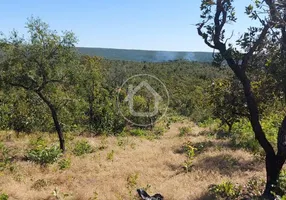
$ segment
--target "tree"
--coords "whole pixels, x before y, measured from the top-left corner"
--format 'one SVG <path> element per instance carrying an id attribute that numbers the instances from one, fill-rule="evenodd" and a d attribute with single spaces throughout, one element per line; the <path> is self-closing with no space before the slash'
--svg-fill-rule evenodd
<path id="1" fill-rule="evenodd" d="M 58 116 L 58 112 L 63 102 L 61 98 L 69 86 L 69 77 L 73 72 L 72 68 L 78 64 L 78 57 L 74 47 L 77 40 L 72 32 L 63 32 L 61 36 L 55 31 L 51 30 L 48 24 L 44 23 L 40 19 L 30 18 L 26 26 L 29 34 L 28 38 L 21 37 L 16 31 L 13 31 L 9 37 L 2 36 L 0 43 L 1 51 L 0 74 L 0 80 L 5 84 L 15 87 L 22 88 L 27 91 L 31 92 L 42 100 L 49 109 L 59 138 L 60 147 L 63 152 L 65 151 L 65 141 L 61 125 Z"/>
<path id="2" fill-rule="evenodd" d="M 100 65 L 100 60 L 102 60 L 98 57 L 94 57 L 84 56 L 81 59 L 81 68 L 82 70 L 79 79 L 80 79 L 79 84 L 79 93 L 88 104 L 88 108 L 86 113 L 88 114 L 88 122 L 89 130 L 91 130 L 95 128 L 96 116 L 95 110 L 96 102 L 97 99 L 100 94 L 101 85 L 103 81 L 102 73 L 102 69 Z"/>
<path id="3" fill-rule="evenodd" d="M 245 98 L 247 103 L 250 121 L 256 138 L 266 154 L 266 166 L 267 180 L 263 196 L 270 199 L 274 199 L 272 192 L 278 191 L 277 182 L 278 177 L 286 158 L 286 115 L 283 120 L 278 133 L 277 144 L 277 154 L 273 147 L 267 139 L 261 125 L 257 100 L 253 92 L 252 81 L 247 72 L 251 67 L 255 58 L 260 57 L 260 67 L 263 68 L 263 59 L 265 65 L 269 53 L 266 48 L 268 39 L 274 36 L 283 38 L 283 30 L 285 30 L 285 17 L 284 12 L 285 6 L 282 1 L 269 0 L 261 1 L 255 1 L 255 5 L 249 5 L 246 9 L 246 13 L 251 19 L 258 20 L 262 24 L 258 27 L 250 27 L 248 30 L 237 42 L 242 50 L 240 51 L 230 44 L 227 45 L 228 40 L 225 36 L 225 24 L 236 23 L 235 11 L 233 4 L 233 0 L 218 0 L 214 1 L 206 0 L 202 0 L 201 7 L 202 12 L 201 16 L 202 20 L 197 26 L 198 33 L 203 39 L 206 45 L 214 49 L 218 50 L 221 55 L 226 61 L 228 65 L 242 84 Z M 278 45 L 283 49 L 284 45 L 283 40 L 277 40 L 283 42 Z M 276 33 L 280 28 L 282 31 L 282 35 Z M 285 51 L 281 51 L 281 55 L 285 55 Z M 262 13 L 261 15 L 257 13 Z"/>
<path id="4" fill-rule="evenodd" d="M 225 125 L 225 123 L 228 127 L 228 133 L 231 133 L 232 127 L 234 123 L 239 121 L 239 120 L 242 116 L 246 116 L 245 107 L 245 102 L 242 96 L 244 94 L 243 93 L 240 86 L 239 88 L 238 81 L 235 79 L 231 80 L 227 79 L 218 79 L 212 83 L 212 86 L 210 87 L 209 96 L 210 102 L 213 106 L 213 116 L 221 120 L 221 125 Z"/>

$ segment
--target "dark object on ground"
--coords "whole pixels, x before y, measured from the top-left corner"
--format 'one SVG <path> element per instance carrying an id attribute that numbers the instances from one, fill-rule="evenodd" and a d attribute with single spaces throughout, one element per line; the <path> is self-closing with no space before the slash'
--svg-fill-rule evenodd
<path id="1" fill-rule="evenodd" d="M 164 200 L 164 197 L 160 194 L 156 194 L 152 196 L 148 195 L 147 192 L 146 192 L 142 189 L 137 189 L 137 191 L 139 195 L 142 199 L 143 200 Z"/>

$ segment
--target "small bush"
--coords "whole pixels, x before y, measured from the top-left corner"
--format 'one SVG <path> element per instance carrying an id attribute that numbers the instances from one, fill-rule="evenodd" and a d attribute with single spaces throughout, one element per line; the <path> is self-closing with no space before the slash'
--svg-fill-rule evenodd
<path id="1" fill-rule="evenodd" d="M 205 142 L 200 142 L 193 144 L 193 147 L 196 149 L 195 152 L 197 154 L 201 153 L 205 151 L 209 148 L 213 146 L 213 142 L 209 141 L 203 141 Z"/>
<path id="2" fill-rule="evenodd" d="M 138 177 L 139 177 L 138 173 L 134 173 L 136 174 L 130 174 L 127 178 L 127 183 L 126 188 L 128 189 L 129 197 L 130 199 L 134 199 L 136 198 L 133 194 L 133 193 L 135 190 L 137 186 Z"/>
<path id="3" fill-rule="evenodd" d="M 47 147 L 47 141 L 42 137 L 44 136 L 38 136 L 40 137 L 30 139 L 30 143 L 29 146 L 34 149 L 42 149 L 46 147 Z"/>
<path id="4" fill-rule="evenodd" d="M 220 121 L 219 119 L 208 118 L 198 123 L 198 126 L 204 128 L 210 128 L 215 129 L 219 127 Z"/>
<path id="5" fill-rule="evenodd" d="M 192 144 L 191 142 L 186 142 L 183 146 L 183 150 L 186 154 L 187 155 L 187 159 L 184 161 L 183 166 L 184 170 L 188 173 L 191 169 L 193 166 L 193 160 L 195 156 L 195 153 L 196 149 Z"/>
<path id="6" fill-rule="evenodd" d="M 146 136 L 146 131 L 142 129 L 132 129 L 131 131 L 130 129 L 130 134 L 133 136 L 137 136 L 141 137 Z"/>
<path id="7" fill-rule="evenodd" d="M 69 168 L 71 164 L 71 160 L 69 159 L 63 159 L 59 161 L 58 164 L 60 170 L 68 169 Z"/>
<path id="8" fill-rule="evenodd" d="M 211 138 L 212 138 L 216 135 L 215 131 L 211 130 L 205 130 L 201 131 L 197 134 L 201 136 L 205 136 Z"/>
<path id="9" fill-rule="evenodd" d="M 128 143 L 128 139 L 129 138 L 125 137 L 118 136 L 117 139 L 117 143 L 119 147 L 123 147 L 125 150 L 125 147 Z"/>
<path id="10" fill-rule="evenodd" d="M 113 150 L 107 154 L 107 160 L 109 160 L 113 161 L 114 157 L 114 150 Z"/>
<path id="11" fill-rule="evenodd" d="M 263 189 L 265 185 L 265 181 L 264 181 L 261 179 L 255 178 L 251 178 L 253 179 L 250 179 L 245 187 L 245 190 L 247 190 L 243 193 L 247 193 L 248 196 L 252 197 L 257 196 L 261 196 L 262 194 Z"/>
<path id="12" fill-rule="evenodd" d="M 281 188 L 283 193 L 286 194 L 286 170 L 282 170 L 280 173 L 278 181 L 278 187 Z"/>
<path id="13" fill-rule="evenodd" d="M 61 149 L 56 146 L 53 146 L 49 148 L 47 147 L 43 149 L 39 149 L 39 148 L 29 150 L 26 156 L 28 160 L 29 160 L 42 165 L 49 164 L 56 162 L 58 159 L 62 154 L 62 153 Z"/>
<path id="14" fill-rule="evenodd" d="M 92 147 L 87 141 L 83 140 L 79 141 L 77 141 L 73 150 L 73 152 L 76 156 L 80 156 L 85 154 L 92 153 L 94 151 Z"/>
<path id="15" fill-rule="evenodd" d="M 163 135 L 165 131 L 165 128 L 161 126 L 156 126 L 153 130 L 152 132 L 156 135 Z"/>
<path id="16" fill-rule="evenodd" d="M 12 159 L 11 150 L 2 143 L 0 143 L 0 171 L 4 170 L 11 162 Z"/>
<path id="17" fill-rule="evenodd" d="M 38 179 L 31 187 L 32 189 L 37 190 L 39 191 L 48 186 L 48 181 L 47 181 L 43 179 Z"/>
<path id="18" fill-rule="evenodd" d="M 193 132 L 192 131 L 191 127 L 180 127 L 179 130 L 179 136 L 181 137 L 189 135 Z"/>
<path id="19" fill-rule="evenodd" d="M 187 173 L 190 172 L 193 166 L 193 160 L 188 158 L 188 159 L 183 162 L 183 168 Z"/>
<path id="20" fill-rule="evenodd" d="M 8 200 L 9 196 L 7 194 L 3 193 L 1 193 L 0 196 L 0 200 Z"/>
<path id="21" fill-rule="evenodd" d="M 209 192 L 213 198 L 221 200 L 230 200 L 237 199 L 240 195 L 242 191 L 242 187 L 234 184 L 228 181 L 217 185 L 213 185 L 209 187 Z"/>

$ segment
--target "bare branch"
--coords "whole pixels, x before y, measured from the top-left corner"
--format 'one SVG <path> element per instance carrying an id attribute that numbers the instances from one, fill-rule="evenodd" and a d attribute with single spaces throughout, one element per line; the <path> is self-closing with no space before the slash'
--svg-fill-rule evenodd
<path id="1" fill-rule="evenodd" d="M 226 39 L 224 44 L 226 44 L 228 41 L 229 40 L 233 37 L 234 33 L 234 31 L 232 31 L 232 33 L 230 37 Z"/>

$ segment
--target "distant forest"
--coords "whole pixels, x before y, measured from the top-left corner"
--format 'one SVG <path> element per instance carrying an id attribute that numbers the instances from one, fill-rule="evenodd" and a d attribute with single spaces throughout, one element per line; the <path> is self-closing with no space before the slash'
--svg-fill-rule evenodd
<path id="1" fill-rule="evenodd" d="M 179 60 L 183 60 L 203 62 L 211 62 L 213 59 L 213 54 L 210 52 L 186 52 L 164 51 L 160 51 L 138 50 L 115 49 L 107 48 L 91 48 L 79 47 L 77 48 L 80 54 L 84 55 L 95 56 L 99 56 L 107 59 L 118 60 L 132 61 L 136 61 L 143 62 L 141 61 L 152 62 L 161 62 Z"/>

